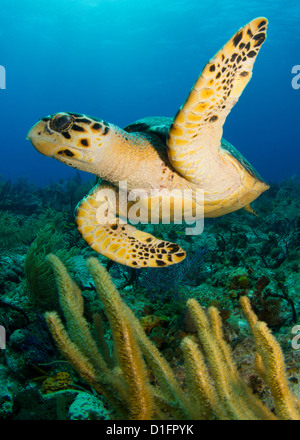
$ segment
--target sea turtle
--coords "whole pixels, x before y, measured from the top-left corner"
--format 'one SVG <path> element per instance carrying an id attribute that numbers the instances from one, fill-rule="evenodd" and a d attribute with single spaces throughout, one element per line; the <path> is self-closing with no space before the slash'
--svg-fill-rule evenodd
<path id="1" fill-rule="evenodd" d="M 95 186 L 76 208 L 77 227 L 85 240 L 94 250 L 119 263 L 137 268 L 146 267 L 163 267 L 182 261 L 186 255 L 179 245 L 158 239 L 149 233 L 140 231 L 130 223 L 124 221 L 130 210 L 139 211 L 140 219 L 151 220 L 154 212 L 163 222 L 162 200 L 170 202 L 168 213 L 172 221 L 182 214 L 184 202 L 189 202 L 191 219 L 200 204 L 204 210 L 204 217 L 217 217 L 244 208 L 251 212 L 250 203 L 269 187 L 255 170 L 233 146 L 222 138 L 222 129 L 226 118 L 250 79 L 254 62 L 261 46 L 266 37 L 267 18 L 257 18 L 239 30 L 219 52 L 207 63 L 183 105 L 173 119 L 162 117 L 150 117 L 139 120 L 123 129 L 99 119 L 76 113 L 60 112 L 41 119 L 28 133 L 28 137 L 39 152 L 78 169 L 92 173 L 101 178 L 101 182 Z M 126 194 L 133 190 L 138 199 L 122 197 L 118 185 L 126 183 Z M 204 190 L 204 201 L 196 199 L 197 188 Z M 187 196 L 183 195 L 185 189 L 193 193 Z"/>

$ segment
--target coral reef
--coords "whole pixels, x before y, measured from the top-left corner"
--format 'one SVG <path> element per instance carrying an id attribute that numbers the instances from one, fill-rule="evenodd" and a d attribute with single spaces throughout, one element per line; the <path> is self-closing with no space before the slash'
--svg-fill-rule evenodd
<path id="1" fill-rule="evenodd" d="M 70 258 L 75 255 L 74 251 L 67 250 L 64 242 L 64 238 L 62 234 L 55 231 L 52 225 L 48 224 L 38 233 L 36 238 L 32 243 L 26 255 L 24 266 L 27 286 L 30 298 L 35 306 L 37 306 L 44 310 L 52 309 L 56 306 L 58 301 L 54 276 L 46 259 L 45 260 L 46 255 L 52 252 L 56 252 L 59 257 L 66 263 L 67 263 Z"/>
<path id="2" fill-rule="evenodd" d="M 43 382 L 42 387 L 42 393 L 45 394 L 52 393 L 61 390 L 71 388 L 72 380 L 71 375 L 67 372 L 58 372 L 55 376 L 46 378 Z"/>
<path id="3" fill-rule="evenodd" d="M 145 225 L 141 228 L 161 238 L 177 243 L 187 251 L 187 258 L 181 264 L 159 270 L 153 269 L 139 271 L 115 264 L 91 250 L 82 239 L 76 229 L 74 219 L 74 206 L 93 186 L 93 181 L 83 182 L 77 171 L 71 179 L 60 179 L 40 189 L 24 178 L 11 182 L 0 179 L 0 323 L 6 330 L 6 349 L 0 351 L 0 365 L 5 372 L 0 379 L 7 397 L 3 397 L 5 411 L 0 412 L 0 418 L 13 419 L 71 418 L 71 413 L 67 410 L 77 397 L 91 391 L 86 382 L 61 356 L 49 334 L 43 315 L 45 311 L 53 310 L 62 316 L 54 274 L 46 255 L 52 252 L 60 258 L 81 291 L 84 303 L 84 317 L 95 340 L 103 342 L 97 348 L 111 372 L 117 366 L 113 357 L 114 339 L 108 315 L 95 290 L 95 283 L 85 264 L 86 257 L 97 257 L 98 261 L 107 267 L 121 296 L 136 317 L 150 344 L 155 347 L 168 363 L 174 377 L 186 393 L 187 388 L 182 341 L 187 337 L 198 345 L 198 330 L 189 305 L 191 297 L 208 309 L 213 306 L 218 309 L 222 322 L 224 335 L 239 373 L 247 385 L 271 412 L 277 411 L 269 386 L 263 375 L 257 373 L 256 346 L 240 308 L 240 298 L 247 296 L 259 321 L 264 321 L 276 337 L 284 354 L 289 387 L 295 395 L 300 396 L 300 351 L 292 342 L 295 337 L 294 331 L 300 319 L 300 227 L 299 218 L 300 196 L 300 181 L 297 176 L 274 185 L 253 204 L 257 217 L 241 211 L 216 219 L 205 219 L 204 232 L 199 236 L 184 236 L 184 225 Z M 72 388 L 42 394 L 43 380 L 53 378 L 60 372 L 70 373 Z M 112 403 L 101 402 L 96 418 L 107 417 L 115 417 Z M 155 373 L 146 360 L 146 375 L 150 382 L 150 389 L 157 385 Z M 42 381 L 36 380 L 39 368 L 44 371 Z M 82 418 L 94 418 L 91 414 L 83 411 Z"/>
<path id="4" fill-rule="evenodd" d="M 96 341 L 90 333 L 88 324 L 83 315 L 84 311 L 81 294 L 76 284 L 72 281 L 60 260 L 51 254 L 48 258 L 52 264 L 57 281 L 61 305 L 66 321 L 66 329 L 56 312 L 47 312 L 46 319 L 52 334 L 62 353 L 85 380 L 100 394 L 105 396 L 115 412 L 115 418 L 122 418 L 138 420 L 164 418 L 197 419 L 276 420 L 300 420 L 300 401 L 289 389 L 282 352 L 278 344 L 265 324 L 258 320 L 251 308 L 247 297 L 241 297 L 241 304 L 245 315 L 250 325 L 257 347 L 257 365 L 261 375 L 270 388 L 275 403 L 275 415 L 253 394 L 239 374 L 232 360 L 232 355 L 223 335 L 220 315 L 215 307 L 208 308 L 208 317 L 195 299 L 190 299 L 187 304 L 196 327 L 199 343 L 189 336 L 183 338 L 181 345 L 184 354 L 187 391 L 183 391 L 171 368 L 154 345 L 147 338 L 139 322 L 122 300 L 109 275 L 94 257 L 89 259 L 87 263 L 111 326 L 114 344 L 115 365 L 112 371 L 98 349 Z M 151 384 L 149 378 L 149 369 L 155 377 L 156 386 Z M 198 349 L 201 342 L 202 351 Z"/>

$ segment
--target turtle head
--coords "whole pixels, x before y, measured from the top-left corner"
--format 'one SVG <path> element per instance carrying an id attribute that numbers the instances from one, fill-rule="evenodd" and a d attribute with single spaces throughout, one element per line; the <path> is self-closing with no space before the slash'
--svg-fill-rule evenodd
<path id="1" fill-rule="evenodd" d="M 94 164 L 101 162 L 111 144 L 112 139 L 113 127 L 108 123 L 102 120 L 90 117 L 82 114 L 61 112 L 46 117 L 41 119 L 32 127 L 27 136 L 35 148 L 41 153 L 45 155 L 56 159 L 70 166 L 96 174 Z"/>

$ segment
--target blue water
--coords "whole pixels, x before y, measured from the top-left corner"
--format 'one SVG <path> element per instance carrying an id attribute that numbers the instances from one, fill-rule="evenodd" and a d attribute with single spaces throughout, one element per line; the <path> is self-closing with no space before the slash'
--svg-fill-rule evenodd
<path id="1" fill-rule="evenodd" d="M 237 0 L 60 0 L 0 0 L 0 65 L 6 69 L 6 89 L 0 90 L 0 142 L 1 150 L 0 173 L 5 178 L 15 179 L 26 176 L 33 182 L 44 186 L 52 179 L 73 175 L 74 170 L 54 160 L 41 156 L 25 138 L 29 128 L 42 116 L 61 111 L 70 111 L 89 114 L 123 126 L 139 118 L 150 115 L 173 116 L 184 100 L 208 59 L 212 57 L 240 27 L 257 16 L 266 16 L 269 20 L 268 37 L 261 50 L 255 65 L 252 79 L 227 120 L 224 129 L 224 137 L 243 153 L 267 181 L 279 181 L 294 174 L 300 174 L 300 91 L 292 88 L 292 66 L 300 64 L 300 0 L 270 0 L 242 2 Z"/>

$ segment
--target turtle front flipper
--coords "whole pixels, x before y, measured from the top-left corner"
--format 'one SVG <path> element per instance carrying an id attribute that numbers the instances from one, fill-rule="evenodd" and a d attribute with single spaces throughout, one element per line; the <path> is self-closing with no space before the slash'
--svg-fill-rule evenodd
<path id="1" fill-rule="evenodd" d="M 133 226 L 126 223 L 116 216 L 122 213 L 117 206 L 118 202 L 118 195 L 114 187 L 107 185 L 97 185 L 92 190 L 78 205 L 76 209 L 76 220 L 78 229 L 85 241 L 97 252 L 116 262 L 136 268 L 149 267 L 163 267 L 181 262 L 185 258 L 186 254 L 177 244 L 158 239 L 148 233 L 140 231 Z"/>
<path id="2" fill-rule="evenodd" d="M 253 65 L 260 48 L 266 37 L 267 19 L 263 18 L 257 18 L 238 31 L 220 51 L 206 65 L 184 104 L 179 110 L 170 128 L 167 141 L 169 160 L 177 171 L 187 179 L 197 184 L 205 182 L 207 178 L 218 174 L 218 169 L 214 169 L 216 162 L 221 159 L 218 156 L 225 119 L 239 98 L 251 77 Z"/>

